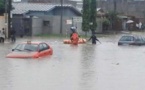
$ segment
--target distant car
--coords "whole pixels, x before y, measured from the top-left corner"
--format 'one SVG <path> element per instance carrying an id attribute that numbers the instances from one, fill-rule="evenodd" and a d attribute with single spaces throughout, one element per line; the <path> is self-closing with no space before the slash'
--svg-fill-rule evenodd
<path id="1" fill-rule="evenodd" d="M 118 42 L 118 45 L 145 45 L 145 38 L 141 36 L 129 35 L 126 35 L 122 36 Z"/>
<path id="2" fill-rule="evenodd" d="M 43 42 L 33 42 L 29 41 L 27 42 L 21 43 L 17 45 L 16 46 L 14 49 L 11 50 L 13 51 L 6 56 L 8 58 L 37 58 L 49 55 L 52 55 L 53 54 L 53 50 L 47 43 Z"/>

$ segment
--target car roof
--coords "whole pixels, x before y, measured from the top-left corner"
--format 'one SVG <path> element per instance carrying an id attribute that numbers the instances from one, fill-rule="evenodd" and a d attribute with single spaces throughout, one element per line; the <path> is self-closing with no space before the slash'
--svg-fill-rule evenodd
<path id="1" fill-rule="evenodd" d="M 120 37 L 127 36 L 138 37 L 144 37 L 140 35 L 134 35 L 130 34 L 132 35 L 123 35 Z"/>
<path id="2" fill-rule="evenodd" d="M 35 41 L 27 41 L 25 42 L 21 42 L 24 44 L 38 44 L 43 43 L 45 42 Z"/>

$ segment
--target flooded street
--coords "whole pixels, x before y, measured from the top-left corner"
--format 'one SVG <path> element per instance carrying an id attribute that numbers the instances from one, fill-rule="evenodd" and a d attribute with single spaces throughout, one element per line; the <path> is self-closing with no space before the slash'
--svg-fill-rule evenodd
<path id="1" fill-rule="evenodd" d="M 0 55 L 1 59 L 0 60 L 0 90 L 144 90 L 145 86 L 145 46 L 118 46 L 117 43 L 121 35 L 109 35 L 111 36 L 100 37 L 101 44 L 93 45 L 89 41 L 87 44 L 83 44 L 76 46 L 68 45 L 62 43 L 63 39 L 53 38 L 36 38 L 28 39 L 26 38 L 18 39 L 15 44 L 8 43 L 0 44 L 0 51 L 1 49 Z M 44 41 L 49 42 L 50 46 L 52 46 L 54 52 L 52 56 L 36 59 L 10 59 L 5 57 L 11 50 L 16 44 L 27 40 L 40 41 Z"/>

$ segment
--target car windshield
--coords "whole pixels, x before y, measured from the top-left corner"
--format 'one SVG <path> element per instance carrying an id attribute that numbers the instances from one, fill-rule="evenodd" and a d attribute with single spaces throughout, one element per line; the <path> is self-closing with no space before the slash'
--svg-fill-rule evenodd
<path id="1" fill-rule="evenodd" d="M 33 51 L 31 52 L 36 51 L 37 51 L 38 47 L 38 45 L 36 44 L 19 44 L 14 48 L 14 52 L 15 50 L 20 51 Z"/>
<path id="2" fill-rule="evenodd" d="M 132 36 L 124 36 L 119 40 L 122 41 L 134 41 L 134 37 Z"/>

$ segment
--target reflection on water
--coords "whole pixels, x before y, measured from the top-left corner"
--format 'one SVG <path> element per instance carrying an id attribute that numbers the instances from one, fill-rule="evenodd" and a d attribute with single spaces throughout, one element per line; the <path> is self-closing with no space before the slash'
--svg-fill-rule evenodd
<path id="1" fill-rule="evenodd" d="M 80 80 L 81 78 L 80 84 L 80 88 L 81 86 L 80 90 L 93 90 L 93 89 L 96 84 L 97 76 L 95 68 L 96 69 L 95 63 L 97 59 L 94 57 L 96 57 L 96 53 L 95 53 L 97 46 L 95 45 L 83 45 L 82 47 L 81 54 L 82 52 L 81 58 L 82 56 L 81 61 L 81 67 L 80 74 L 81 72 Z"/>
<path id="2" fill-rule="evenodd" d="M 139 47 L 135 46 L 117 46 L 117 42 L 120 36 L 117 35 L 113 36 L 109 36 L 98 38 L 103 44 L 92 45 L 89 43 L 76 46 L 65 44 L 62 43 L 63 39 L 59 38 L 51 39 L 53 38 L 28 38 L 18 39 L 16 43 L 13 44 L 8 42 L 4 44 L 0 44 L 0 50 L 3 52 L 0 52 L 0 90 L 142 90 L 145 86 L 144 87 L 145 79 L 145 67 L 144 63 L 145 55 L 145 47 L 143 46 Z M 16 44 L 27 40 L 42 41 L 48 42 L 52 47 L 55 53 L 51 56 L 35 59 L 9 59 L 5 57 L 11 50 Z"/>

